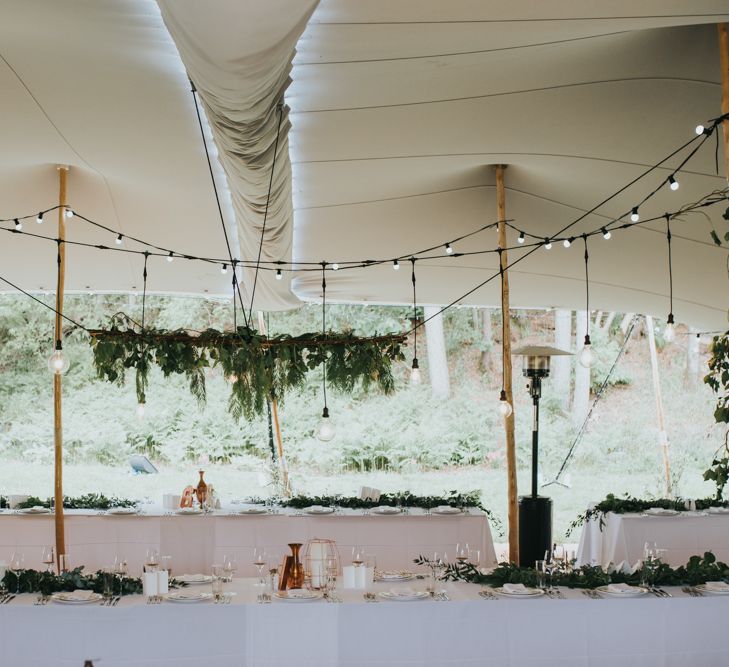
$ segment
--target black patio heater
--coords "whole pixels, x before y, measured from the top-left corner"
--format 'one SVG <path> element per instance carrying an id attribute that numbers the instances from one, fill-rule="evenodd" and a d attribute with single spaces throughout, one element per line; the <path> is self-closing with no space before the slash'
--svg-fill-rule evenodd
<path id="1" fill-rule="evenodd" d="M 523 374 L 529 381 L 527 387 L 533 402 L 531 495 L 519 497 L 519 563 L 521 567 L 534 567 L 536 561 L 544 558 L 545 552 L 551 549 L 552 527 L 552 500 L 548 497 L 538 495 L 538 451 L 539 429 L 539 401 L 541 397 L 542 380 L 548 376 L 550 371 L 550 360 L 552 356 L 570 355 L 571 353 L 552 347 L 542 346 L 526 346 L 513 352 L 514 356 L 518 355 L 523 357 Z"/>

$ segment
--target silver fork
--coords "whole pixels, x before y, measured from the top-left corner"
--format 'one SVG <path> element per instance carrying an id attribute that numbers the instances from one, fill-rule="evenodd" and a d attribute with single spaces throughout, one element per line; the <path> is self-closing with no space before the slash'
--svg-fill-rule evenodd
<path id="1" fill-rule="evenodd" d="M 498 600 L 499 598 L 492 592 L 486 589 L 483 589 L 478 592 L 479 596 L 484 599 L 491 600 Z"/>
<path id="2" fill-rule="evenodd" d="M 2 604 L 9 604 L 16 596 L 15 594 L 11 594 L 9 595 L 3 599 Z"/>

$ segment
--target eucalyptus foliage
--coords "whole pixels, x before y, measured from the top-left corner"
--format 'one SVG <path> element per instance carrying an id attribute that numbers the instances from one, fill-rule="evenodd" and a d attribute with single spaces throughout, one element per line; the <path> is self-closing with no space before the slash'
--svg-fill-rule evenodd
<path id="1" fill-rule="evenodd" d="M 669 499 L 665 498 L 653 499 L 641 499 L 629 496 L 619 497 L 609 493 L 606 498 L 578 516 L 570 525 L 566 534 L 569 535 L 573 530 L 594 519 L 598 519 L 600 531 L 605 526 L 605 515 L 609 513 L 621 514 L 630 513 L 642 513 L 651 508 L 659 508 L 684 512 L 687 508 L 685 499 Z M 697 510 L 705 510 L 711 507 L 726 507 L 729 503 L 718 499 L 707 498 L 694 500 Z"/>
<path id="2" fill-rule="evenodd" d="M 647 578 L 655 586 L 699 585 L 711 581 L 725 581 L 729 579 L 729 566 L 717 560 L 713 553 L 707 551 L 703 556 L 693 555 L 685 565 L 674 568 L 664 562 L 644 573 L 643 566 L 629 573 L 613 569 L 587 565 L 567 571 L 555 571 L 552 575 L 552 585 L 573 588 L 595 588 L 613 583 L 626 583 L 632 585 L 639 585 Z M 520 583 L 531 588 L 537 586 L 537 576 L 535 568 L 526 568 L 507 563 L 501 563 L 494 569 L 486 573 L 469 563 L 459 564 L 446 564 L 443 576 L 445 580 L 467 582 L 498 587 L 508 583 Z M 418 564 L 427 565 L 429 560 L 420 555 L 414 562 Z"/>
<path id="3" fill-rule="evenodd" d="M 112 318 L 109 329 L 92 331 L 91 344 L 93 348 L 94 364 L 98 377 L 117 384 L 124 384 L 127 369 L 135 369 L 136 392 L 139 403 L 145 403 L 149 372 L 153 365 L 158 366 L 165 377 L 175 374 L 186 376 L 192 394 L 201 406 L 206 403 L 205 371 L 209 368 L 218 368 L 232 385 L 227 408 L 235 419 L 244 416 L 249 419 L 262 413 L 269 398 L 282 400 L 288 390 L 302 387 L 309 371 L 325 365 L 328 386 L 350 394 L 359 386 L 366 392 L 374 385 L 388 395 L 395 387 L 391 363 L 404 360 L 402 349 L 405 339 L 403 335 L 359 337 L 350 332 L 321 334 L 309 333 L 294 337 L 285 334 L 267 337 L 250 328 L 242 326 L 232 333 L 210 328 L 198 333 L 185 330 L 139 329 L 131 319 L 120 313 Z"/>
<path id="4" fill-rule="evenodd" d="M 717 395 L 717 402 L 714 414 L 715 422 L 729 425 L 729 331 L 722 335 L 714 337 L 712 345 L 712 354 L 708 362 L 709 372 L 703 380 Z M 717 454 L 712 461 L 712 467 L 704 472 L 703 479 L 714 481 L 716 488 L 716 498 L 720 500 L 723 496 L 723 492 L 726 484 L 729 479 L 729 444 L 727 440 L 729 436 L 729 427 L 727 427 L 723 449 L 723 455 Z"/>
<path id="5" fill-rule="evenodd" d="M 124 507 L 132 507 L 136 505 L 138 501 L 113 497 L 108 497 L 100 493 L 91 493 L 76 497 L 64 496 L 63 503 L 64 508 L 69 509 L 107 510 L 111 508 Z M 16 509 L 22 509 L 34 507 L 40 507 L 51 508 L 53 504 L 53 498 L 42 499 L 31 495 L 28 499 L 18 504 Z M 0 508 L 8 507 L 7 497 L 0 497 Z"/>

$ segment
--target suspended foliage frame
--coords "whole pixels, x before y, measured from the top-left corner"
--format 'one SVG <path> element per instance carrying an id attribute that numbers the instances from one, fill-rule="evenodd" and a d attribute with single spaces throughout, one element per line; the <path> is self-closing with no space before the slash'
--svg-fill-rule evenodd
<path id="1" fill-rule="evenodd" d="M 209 329 L 200 332 L 187 330 L 144 329 L 122 312 L 113 317 L 108 329 L 90 331 L 95 367 L 98 377 L 120 385 L 125 382 L 127 369 L 136 369 L 136 392 L 139 403 L 145 403 L 149 372 L 153 365 L 158 366 L 165 377 L 175 374 L 186 375 L 191 392 L 201 406 L 206 402 L 205 369 L 218 368 L 231 383 L 228 410 L 236 420 L 243 416 L 250 419 L 262 413 L 268 400 L 274 398 L 281 402 L 287 391 L 303 386 L 307 373 L 326 362 L 327 380 L 331 387 L 350 394 L 359 386 L 366 391 L 375 386 L 388 395 L 395 387 L 392 363 L 405 360 L 402 348 L 407 338 L 403 333 L 360 338 L 351 332 L 309 333 L 294 337 L 285 334 L 272 337 L 265 336 L 248 327 L 240 326 L 235 333 Z"/>

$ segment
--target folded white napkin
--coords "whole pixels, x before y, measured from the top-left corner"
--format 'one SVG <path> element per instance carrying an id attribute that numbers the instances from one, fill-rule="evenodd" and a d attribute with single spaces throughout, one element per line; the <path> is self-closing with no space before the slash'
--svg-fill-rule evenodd
<path id="1" fill-rule="evenodd" d="M 510 583 L 506 583 L 503 585 L 503 589 L 506 593 L 520 595 L 529 594 L 531 591 L 521 583 L 514 584 Z"/>
<path id="2" fill-rule="evenodd" d="M 404 587 L 400 588 L 392 588 L 389 592 L 391 596 L 402 597 L 411 597 L 416 596 L 418 592 L 414 589 L 410 587 Z"/>
<path id="3" fill-rule="evenodd" d="M 729 584 L 723 581 L 707 581 L 704 587 L 708 590 L 724 592 L 729 592 Z"/>
<path id="4" fill-rule="evenodd" d="M 323 506 L 319 505 L 313 505 L 309 507 L 310 512 L 311 511 L 321 511 L 324 509 Z"/>
<path id="5" fill-rule="evenodd" d="M 206 581 L 206 575 L 202 574 L 184 574 L 178 577 L 181 581 L 186 582 L 202 582 Z"/>
<path id="6" fill-rule="evenodd" d="M 447 505 L 443 505 L 436 507 L 436 511 L 441 512 L 448 512 L 452 510 L 451 506 Z"/>
<path id="7" fill-rule="evenodd" d="M 622 594 L 633 593 L 634 591 L 633 587 L 625 583 L 615 583 L 607 585 L 607 592 L 615 594 Z"/>
<path id="8" fill-rule="evenodd" d="M 206 594 L 198 590 L 186 590 L 182 590 L 173 592 L 174 597 L 184 599 L 196 599 Z"/>
<path id="9" fill-rule="evenodd" d="M 307 590 L 303 589 L 289 589 L 287 592 L 287 597 L 292 598 L 302 598 L 311 597 L 311 593 Z"/>
<path id="10" fill-rule="evenodd" d="M 394 507 L 388 506 L 379 506 L 375 508 L 375 511 L 379 513 L 397 513 L 398 509 Z"/>

